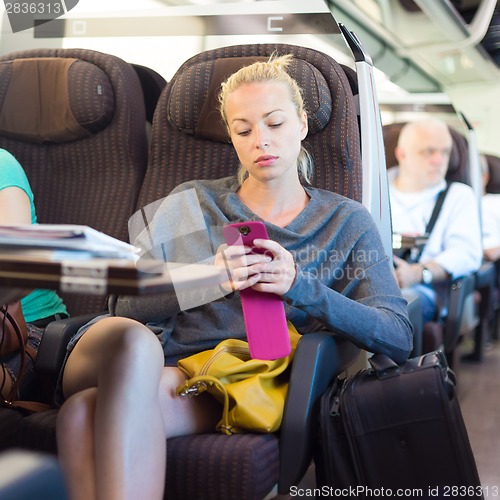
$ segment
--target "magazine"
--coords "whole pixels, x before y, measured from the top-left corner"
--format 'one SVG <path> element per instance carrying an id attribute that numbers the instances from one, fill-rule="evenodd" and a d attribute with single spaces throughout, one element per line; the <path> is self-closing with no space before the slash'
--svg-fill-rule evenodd
<path id="1" fill-rule="evenodd" d="M 26 224 L 13 226 L 0 225 L 0 248 L 2 252 L 9 251 L 14 251 L 18 252 L 24 250 L 31 252 L 35 250 L 50 249 L 57 255 L 75 258 L 94 258 L 98 257 L 136 260 L 138 251 L 136 247 L 94 229 L 88 226 L 80 225 L 54 224 Z"/>

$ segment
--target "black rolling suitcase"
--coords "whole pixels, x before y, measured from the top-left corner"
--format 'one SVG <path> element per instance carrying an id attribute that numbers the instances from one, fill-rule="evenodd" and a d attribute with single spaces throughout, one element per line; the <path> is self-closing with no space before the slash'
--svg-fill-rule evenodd
<path id="1" fill-rule="evenodd" d="M 455 380 L 443 354 L 438 351 L 410 359 L 400 367 L 385 355 L 375 355 L 370 359 L 371 367 L 343 380 L 338 379 L 322 397 L 320 411 L 319 436 L 315 452 L 316 479 L 318 487 L 326 488 L 331 494 L 360 498 L 399 496 L 410 498 L 445 498 L 450 497 L 483 498 L 477 469 L 455 391 Z"/>

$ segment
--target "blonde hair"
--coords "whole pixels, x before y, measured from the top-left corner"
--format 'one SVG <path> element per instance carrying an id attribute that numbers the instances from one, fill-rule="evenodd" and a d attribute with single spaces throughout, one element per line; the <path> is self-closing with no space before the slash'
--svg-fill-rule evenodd
<path id="1" fill-rule="evenodd" d="M 227 118 L 225 111 L 225 106 L 227 97 L 241 86 L 249 83 L 270 81 L 282 83 L 289 89 L 291 99 L 297 110 L 297 115 L 301 118 L 305 108 L 302 91 L 295 79 L 290 76 L 286 70 L 293 58 L 292 54 L 280 55 L 273 53 L 267 61 L 261 62 L 256 62 L 248 66 L 242 68 L 227 78 L 221 85 L 221 90 L 218 97 L 221 116 L 229 133 L 229 128 Z M 297 161 L 297 165 L 299 173 L 305 182 L 309 183 L 312 176 L 313 168 L 313 163 L 312 158 L 308 151 L 302 145 Z M 238 180 L 241 186 L 248 174 L 245 168 L 241 164 L 238 173 Z"/>

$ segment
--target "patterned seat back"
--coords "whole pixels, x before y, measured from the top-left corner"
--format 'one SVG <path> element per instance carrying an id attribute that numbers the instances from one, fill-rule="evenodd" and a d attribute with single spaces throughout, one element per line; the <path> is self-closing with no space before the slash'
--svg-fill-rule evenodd
<path id="1" fill-rule="evenodd" d="M 154 114 L 158 100 L 163 90 L 167 83 L 163 76 L 151 68 L 139 64 L 131 63 L 132 66 L 136 72 L 141 84 L 144 99 L 146 115 L 146 119 L 149 124 L 152 124 Z"/>
<path id="2" fill-rule="evenodd" d="M 216 105 L 216 97 L 220 82 L 237 69 L 258 59 L 266 59 L 273 53 L 291 53 L 295 56 L 290 71 L 302 87 L 309 117 L 309 133 L 305 141 L 305 146 L 314 158 L 315 168 L 314 185 L 331 190 L 360 201 L 362 180 L 358 123 L 353 95 L 345 73 L 341 66 L 330 57 L 316 50 L 284 44 L 257 44 L 226 47 L 207 51 L 193 57 L 184 63 L 170 81 L 159 99 L 153 123 L 150 155 L 146 174 L 139 198 L 138 209 L 165 196 L 177 185 L 187 180 L 217 178 L 237 173 L 238 159 L 221 123 Z"/>
<path id="3" fill-rule="evenodd" d="M 500 158 L 496 156 L 490 155 L 485 155 L 488 164 L 489 174 L 489 180 L 486 186 L 486 192 L 491 193 L 500 194 Z"/>
<path id="4" fill-rule="evenodd" d="M 128 237 L 127 222 L 134 209 L 147 162 L 147 146 L 144 104 L 139 80 L 132 66 L 117 57 L 89 50 L 71 49 L 41 49 L 11 53 L 0 58 L 0 147 L 10 151 L 19 161 L 25 170 L 34 193 L 38 223 L 62 223 L 87 225 L 125 241 Z M 67 294 L 64 299 L 72 315 L 101 311 L 105 305 L 105 298 Z"/>

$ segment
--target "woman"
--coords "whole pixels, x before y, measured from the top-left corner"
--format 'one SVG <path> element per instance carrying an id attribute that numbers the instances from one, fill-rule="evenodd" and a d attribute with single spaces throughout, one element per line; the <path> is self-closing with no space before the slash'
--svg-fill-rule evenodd
<path id="1" fill-rule="evenodd" d="M 6 150 L 0 148 L 0 225 L 35 224 L 37 220 L 35 211 L 34 196 L 24 171 L 18 161 Z M 52 290 L 39 289 L 33 291 L 21 299 L 23 312 L 28 328 L 29 344 L 38 349 L 43 329 L 52 321 L 68 316 L 66 308 L 61 298 Z M 5 396 L 10 392 L 11 385 L 15 380 L 19 368 L 20 356 L 15 354 L 3 360 L 4 371 L 0 369 L 0 380 L 1 394 Z M 24 382 L 19 397 L 31 397 L 24 393 L 31 377 L 25 376 Z M 31 367 L 25 373 L 31 373 Z"/>
<path id="2" fill-rule="evenodd" d="M 223 285 L 228 290 L 250 288 L 283 296 L 288 317 L 302 334 L 321 329 L 334 329 L 369 350 L 389 353 L 397 362 L 406 359 L 411 349 L 411 328 L 406 315 L 406 304 L 400 294 L 373 221 L 362 205 L 335 194 L 302 186 L 300 178 L 309 179 L 310 162 L 301 144 L 308 130 L 300 89 L 285 71 L 292 56 L 282 56 L 241 69 L 223 84 L 220 98 L 222 114 L 241 164 L 240 176 L 212 181 L 195 181 L 179 186 L 167 200 L 182 200 L 164 204 L 168 219 L 160 208 L 158 218 L 145 233 L 153 233 L 171 261 L 170 247 L 178 247 L 189 261 L 200 262 L 206 257 L 203 245 L 166 241 L 164 221 L 193 220 L 201 213 L 212 246 L 219 249 L 214 265 L 227 263 L 232 279 Z M 73 341 L 62 376 L 62 391 L 66 399 L 58 415 L 58 454 L 67 477 L 72 499 L 162 498 L 165 476 L 166 438 L 214 430 L 222 409 L 207 393 L 192 399 L 176 397 L 175 390 L 186 378 L 171 360 L 209 348 L 228 337 L 246 337 L 238 292 L 209 301 L 210 292 L 182 307 L 180 298 L 168 295 L 151 298 L 117 297 L 110 301 L 111 317 L 102 318 L 82 330 Z M 223 246 L 219 230 L 225 223 L 251 219 L 264 220 L 271 240 L 256 240 L 255 245 L 274 255 L 249 255 L 249 248 Z M 188 214 L 181 197 L 194 193 L 199 205 Z"/>

